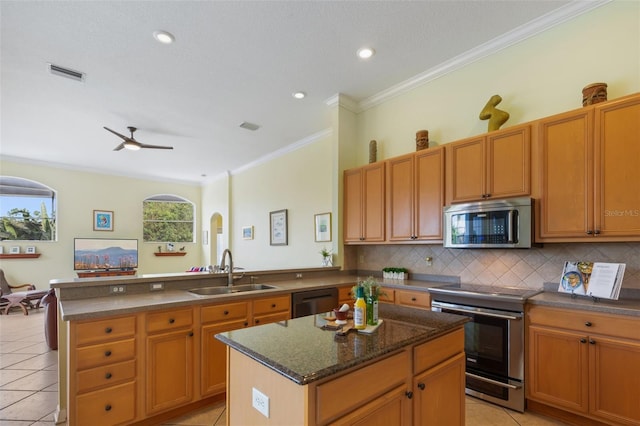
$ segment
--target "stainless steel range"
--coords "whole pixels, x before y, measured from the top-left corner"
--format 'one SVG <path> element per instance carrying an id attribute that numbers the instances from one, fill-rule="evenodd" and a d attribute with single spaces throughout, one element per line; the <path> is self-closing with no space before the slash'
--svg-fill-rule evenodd
<path id="1" fill-rule="evenodd" d="M 461 284 L 455 284 L 429 288 L 432 299 L 432 310 L 468 316 L 472 320 L 465 324 L 466 380 L 466 393 L 523 413 L 525 406 L 525 391 L 524 387 L 525 369 L 524 306 L 526 299 L 542 291 L 516 288 L 502 288 L 479 285 Z"/>

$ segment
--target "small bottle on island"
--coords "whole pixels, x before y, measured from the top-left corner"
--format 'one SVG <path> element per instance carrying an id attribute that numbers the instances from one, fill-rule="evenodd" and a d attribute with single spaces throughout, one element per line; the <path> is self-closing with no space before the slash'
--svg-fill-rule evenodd
<path id="1" fill-rule="evenodd" d="M 354 329 L 365 329 L 367 324 L 366 303 L 364 299 L 364 289 L 362 286 L 358 286 L 356 296 L 356 300 L 354 304 L 354 316 L 353 314 L 354 322 Z"/>

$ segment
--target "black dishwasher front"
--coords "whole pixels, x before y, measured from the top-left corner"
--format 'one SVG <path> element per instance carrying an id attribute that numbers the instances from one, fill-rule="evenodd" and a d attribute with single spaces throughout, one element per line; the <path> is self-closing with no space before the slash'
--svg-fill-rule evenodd
<path id="1" fill-rule="evenodd" d="M 328 288 L 296 292 L 292 293 L 291 302 L 292 300 L 292 317 L 296 318 L 320 313 L 329 312 L 338 307 L 338 289 L 334 287 L 335 288 Z"/>

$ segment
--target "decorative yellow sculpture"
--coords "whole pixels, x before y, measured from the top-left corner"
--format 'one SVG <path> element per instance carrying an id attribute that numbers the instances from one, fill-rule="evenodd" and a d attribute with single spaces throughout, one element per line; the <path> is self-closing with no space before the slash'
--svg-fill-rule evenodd
<path id="1" fill-rule="evenodd" d="M 498 95 L 493 95 L 489 100 L 482 110 L 479 116 L 480 120 L 489 120 L 488 127 L 488 131 L 498 130 L 502 124 L 503 124 L 509 119 L 509 115 L 507 112 L 497 109 L 496 107 L 503 99 Z"/>

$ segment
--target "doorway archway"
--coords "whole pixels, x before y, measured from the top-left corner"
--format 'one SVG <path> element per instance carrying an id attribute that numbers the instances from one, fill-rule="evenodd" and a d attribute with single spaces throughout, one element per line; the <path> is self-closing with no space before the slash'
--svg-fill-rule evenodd
<path id="1" fill-rule="evenodd" d="M 219 264 L 219 257 L 223 250 L 223 221 L 222 216 L 218 213 L 214 213 L 210 219 L 210 227 L 209 238 L 210 254 L 209 265 L 215 265 Z"/>

